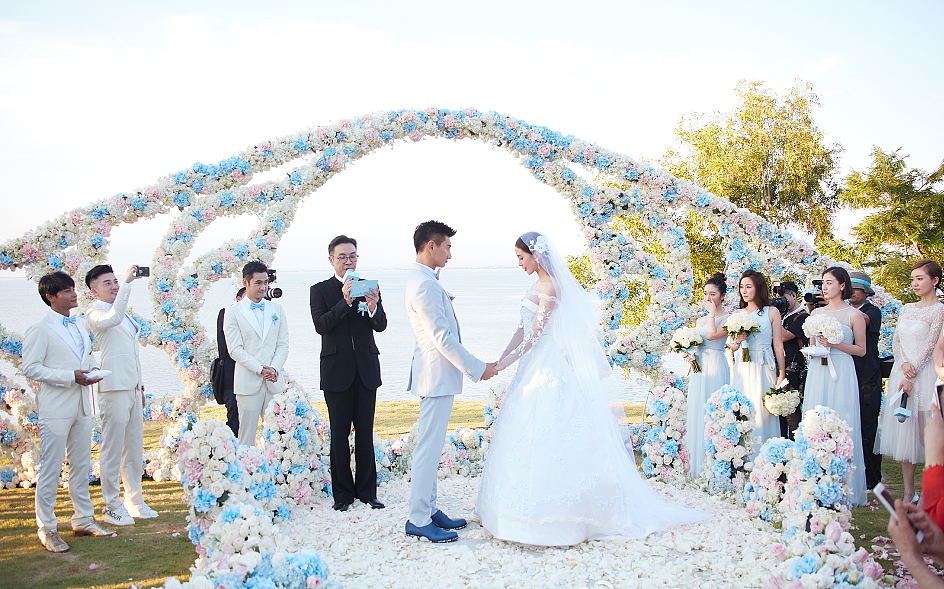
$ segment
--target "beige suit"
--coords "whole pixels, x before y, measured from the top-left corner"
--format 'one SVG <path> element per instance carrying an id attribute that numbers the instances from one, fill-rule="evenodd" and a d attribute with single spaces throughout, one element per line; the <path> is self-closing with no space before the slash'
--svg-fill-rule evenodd
<path id="1" fill-rule="evenodd" d="M 276 394 L 285 390 L 286 386 L 281 372 L 288 355 L 289 339 L 287 322 L 281 305 L 270 301 L 264 301 L 265 308 L 261 313 L 261 325 L 259 313 L 250 309 L 251 300 L 247 297 L 226 309 L 224 323 L 224 332 L 230 355 L 236 363 L 234 375 L 234 392 L 236 396 L 239 415 L 239 431 L 238 440 L 241 445 L 254 446 L 259 417 L 264 409 Z M 261 376 L 263 366 L 270 366 L 280 372 L 276 383 L 269 383 Z"/>
<path id="2" fill-rule="evenodd" d="M 75 512 L 72 518 L 73 528 L 93 520 L 94 508 L 90 499 L 88 474 L 90 465 L 91 439 L 93 411 L 90 387 L 77 385 L 74 370 L 95 368 L 91 340 L 82 319 L 75 322 L 82 345 L 75 341 L 68 328 L 63 325 L 63 316 L 50 309 L 42 320 L 28 327 L 23 342 L 22 374 L 40 384 L 36 397 L 41 443 L 41 460 L 35 498 L 36 521 L 40 531 L 56 532 L 57 522 L 54 510 L 58 485 L 64 457 L 69 459 L 69 493 Z"/>
<path id="3" fill-rule="evenodd" d="M 86 320 L 100 350 L 102 368 L 113 372 L 98 384 L 103 427 L 100 451 L 100 469 L 103 498 L 107 509 L 115 511 L 122 505 L 119 480 L 124 485 L 124 503 L 140 507 L 144 505 L 141 482 L 143 474 L 143 383 L 137 336 L 140 327 L 126 314 L 132 286 L 122 284 L 113 305 L 97 300 L 86 311 Z"/>

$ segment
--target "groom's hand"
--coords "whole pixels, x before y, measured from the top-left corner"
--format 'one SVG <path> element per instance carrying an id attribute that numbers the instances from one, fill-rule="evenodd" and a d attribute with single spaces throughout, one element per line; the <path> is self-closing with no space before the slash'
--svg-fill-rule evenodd
<path id="1" fill-rule="evenodd" d="M 353 300 L 350 294 L 351 290 L 354 280 L 349 278 L 344 284 L 342 288 L 342 294 L 345 301 L 348 306 L 352 306 Z"/>
<path id="2" fill-rule="evenodd" d="M 497 362 L 493 362 L 487 364 L 484 372 L 481 378 L 482 381 L 488 380 L 498 374 Z"/>

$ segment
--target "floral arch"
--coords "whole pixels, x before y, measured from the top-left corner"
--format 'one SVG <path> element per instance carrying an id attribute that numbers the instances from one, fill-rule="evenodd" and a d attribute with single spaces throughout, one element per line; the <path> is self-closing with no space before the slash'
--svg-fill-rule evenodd
<path id="1" fill-rule="evenodd" d="M 142 343 L 162 346 L 181 376 L 184 391 L 171 402 L 152 404 L 149 416 L 187 420 L 210 398 L 209 367 L 217 352 L 213 340 L 206 336 L 197 316 L 207 288 L 219 279 L 237 275 L 245 262 L 256 258 L 271 264 L 280 239 L 290 227 L 299 203 L 354 161 L 396 141 L 418 142 L 427 137 L 480 140 L 519 159 L 524 170 L 568 199 L 587 240 L 607 346 L 615 365 L 644 372 L 656 382 L 655 394 L 669 408 L 657 416 L 667 437 L 681 441 L 678 418 L 684 422 L 684 379 L 664 369 L 661 359 L 676 328 L 690 323 L 695 315 L 689 244 L 677 219 L 690 210 L 709 218 L 718 227 L 726 257 L 728 283 L 733 286 L 742 270 L 753 267 L 777 278 L 786 273 L 803 278 L 831 262 L 802 241 L 756 215 L 663 170 L 589 142 L 495 112 L 428 108 L 376 112 L 259 143 L 217 164 L 198 163 L 160 178 L 155 184 L 71 210 L 20 237 L 0 244 L 0 269 L 24 268 L 33 279 L 57 269 L 80 276 L 106 259 L 111 227 L 164 214 L 176 215 L 155 254 L 149 286 L 155 316 L 151 322 L 140 318 Z M 229 240 L 185 265 L 198 235 L 217 218 L 237 216 L 249 211 L 262 215 L 258 226 L 245 238 Z M 4 447 L 13 448 L 35 428 L 35 408 L 31 393 L 2 378 L 0 390 L 18 423 L 3 423 Z M 650 299 L 644 321 L 630 330 L 623 325 L 623 307 L 632 279 L 648 284 Z M 646 252 L 637 240 L 614 229 L 614 218 L 633 217 L 655 232 L 666 255 L 660 257 Z M 307 156 L 310 160 L 278 181 L 251 184 L 253 175 Z M 19 368 L 22 338 L 0 327 L 0 354 Z M 570 165 L 582 166 L 604 181 L 592 183 L 574 172 Z M 683 460 L 664 465 L 662 474 L 684 472 Z"/>

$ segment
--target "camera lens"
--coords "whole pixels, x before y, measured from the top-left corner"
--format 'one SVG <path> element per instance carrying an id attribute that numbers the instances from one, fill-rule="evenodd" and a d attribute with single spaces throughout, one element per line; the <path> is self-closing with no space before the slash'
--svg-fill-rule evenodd
<path id="1" fill-rule="evenodd" d="M 275 287 L 277 288 L 271 288 L 267 289 L 265 298 L 270 300 L 274 298 L 278 298 L 282 297 L 283 292 L 281 288 Z"/>

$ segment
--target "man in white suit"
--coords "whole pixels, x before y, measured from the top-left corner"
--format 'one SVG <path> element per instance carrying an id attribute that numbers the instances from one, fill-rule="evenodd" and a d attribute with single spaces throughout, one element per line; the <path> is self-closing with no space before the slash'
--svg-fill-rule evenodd
<path id="1" fill-rule="evenodd" d="M 287 321 L 281 305 L 270 300 L 264 300 L 269 283 L 268 269 L 260 260 L 246 263 L 243 269 L 243 284 L 246 289 L 246 297 L 226 310 L 224 321 L 224 332 L 230 355 L 236 363 L 234 375 L 234 390 L 237 402 L 239 425 L 238 443 L 242 445 L 255 446 L 256 434 L 260 415 L 275 395 L 285 390 L 286 386 L 281 372 L 288 355 L 289 341 Z"/>
<path id="2" fill-rule="evenodd" d="M 134 525 L 134 518 L 146 519 L 158 517 L 158 513 L 149 507 L 143 499 L 142 483 L 143 469 L 143 420 L 144 388 L 139 354 L 140 346 L 137 340 L 140 327 L 127 312 L 133 281 L 138 278 L 138 266 L 130 266 L 120 284 L 110 265 L 97 265 L 86 274 L 85 281 L 97 299 L 86 311 L 88 325 L 99 347 L 102 369 L 112 371 L 99 385 L 100 412 L 102 416 L 102 441 L 100 447 L 100 471 L 105 523 L 117 526 Z M 124 488 L 124 499 L 121 495 L 122 484 Z"/>
<path id="3" fill-rule="evenodd" d="M 94 509 L 89 493 L 89 473 L 93 414 L 90 386 L 99 380 L 85 377 L 95 365 L 89 333 L 82 321 L 70 315 L 70 311 L 77 306 L 77 296 L 73 279 L 61 271 L 40 278 L 39 295 L 50 309 L 42 319 L 27 329 L 23 343 L 22 369 L 26 377 L 40 384 L 36 399 L 41 445 L 41 462 L 35 497 L 35 508 L 39 539 L 50 552 L 65 552 L 70 549 L 58 533 L 54 509 L 64 455 L 69 461 L 69 495 L 75 511 L 71 521 L 74 536 L 110 536 L 115 532 L 104 528 L 94 520 Z"/>
<path id="4" fill-rule="evenodd" d="M 414 234 L 414 243 L 417 254 L 416 261 L 407 279 L 405 298 L 406 310 L 416 341 L 408 388 L 421 398 L 416 447 L 413 452 L 409 519 L 404 527 L 407 535 L 424 537 L 436 543 L 455 541 L 459 536 L 452 530 L 464 528 L 466 520 L 448 518 L 436 505 L 437 473 L 454 398 L 462 390 L 463 374 L 474 382 L 488 379 L 498 373 L 493 363 L 487 364 L 475 357 L 462 346 L 459 326 L 449 295 L 438 281 L 437 269 L 443 267 L 451 257 L 451 238 L 457 231 L 438 221 L 427 221 L 417 227 Z"/>

